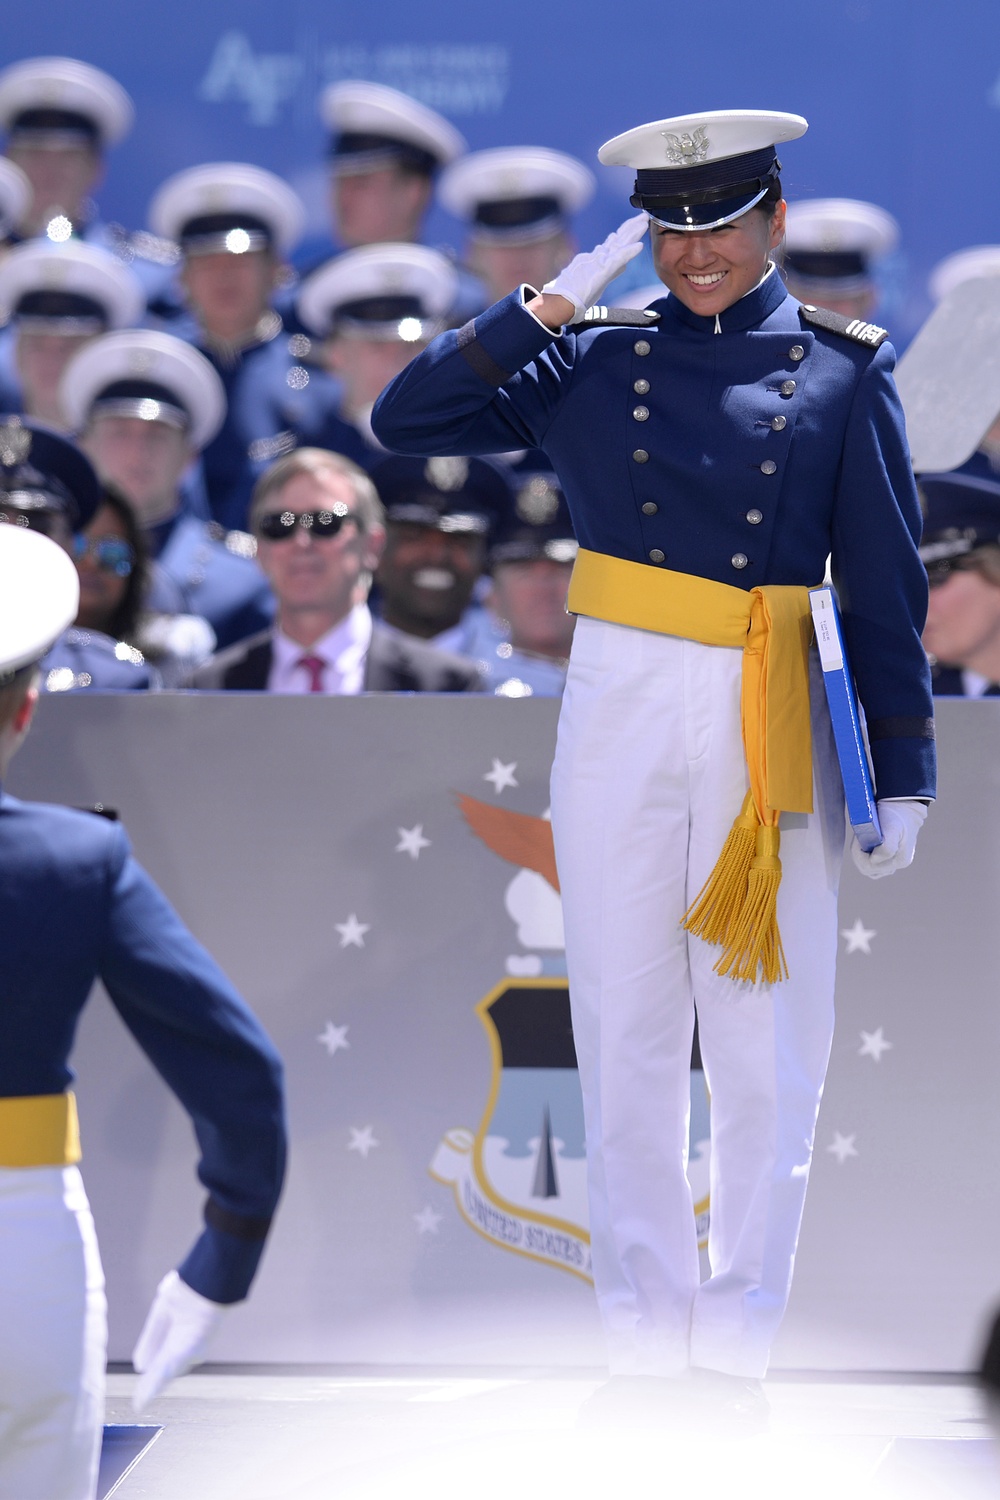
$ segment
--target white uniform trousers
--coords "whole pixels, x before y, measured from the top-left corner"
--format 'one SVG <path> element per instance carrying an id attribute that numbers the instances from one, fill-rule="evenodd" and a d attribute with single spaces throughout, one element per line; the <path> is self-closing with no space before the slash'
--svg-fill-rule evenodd
<path id="1" fill-rule="evenodd" d="M 80 1172 L 73 1166 L 0 1170 L 0 1500 L 92 1500 L 95 1492 L 103 1422 L 107 1331 L 104 1280 L 94 1227 Z"/>
<path id="2" fill-rule="evenodd" d="M 815 778 L 813 815 L 783 815 L 778 917 L 791 978 L 773 986 L 737 984 L 712 972 L 721 950 L 685 933 L 679 922 L 715 864 L 748 786 L 740 726 L 741 652 L 580 617 L 577 622 L 552 774 L 552 818 L 563 901 L 571 1004 L 586 1123 L 593 1274 L 614 1373 L 674 1374 L 691 1365 L 759 1378 L 766 1370 L 771 1343 L 786 1306 L 821 1093 L 832 1039 L 838 884 L 844 849 L 843 795 L 820 674 L 814 662 L 811 683 Z M 701 1284 L 692 1197 L 686 1175 L 690 1102 L 690 1056 L 696 1006 L 702 1056 L 711 1097 L 710 1277 Z"/>

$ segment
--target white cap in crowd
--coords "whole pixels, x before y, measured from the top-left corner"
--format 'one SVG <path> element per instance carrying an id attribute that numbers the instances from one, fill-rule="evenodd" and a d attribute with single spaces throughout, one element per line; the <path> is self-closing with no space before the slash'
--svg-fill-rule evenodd
<path id="1" fill-rule="evenodd" d="M 41 533 L 13 524 L 1 524 L 0 529 L 0 687 L 18 670 L 40 660 L 54 642 L 75 620 L 79 605 L 79 578 L 73 561 L 63 548 Z"/>
<path id="2" fill-rule="evenodd" d="M 939 302 L 958 286 L 968 281 L 1000 275 L 1000 245 L 981 245 L 960 250 L 946 257 L 935 266 L 929 278 L 928 288 L 933 301 Z"/>
<path id="3" fill-rule="evenodd" d="M 107 335 L 93 341 L 75 355 L 66 368 L 60 386 L 60 401 L 73 430 L 82 431 L 97 417 L 112 416 L 164 422 L 185 432 L 193 450 L 201 451 L 220 430 L 227 408 L 223 384 L 211 363 L 190 344 L 171 335 L 153 330 L 132 329 Z"/>
<path id="4" fill-rule="evenodd" d="M 362 173 L 395 163 L 429 176 L 461 155 L 468 148 L 462 135 L 443 116 L 400 91 L 375 83 L 350 80 L 331 84 L 320 97 L 320 116 L 331 133 L 329 158 L 337 173 Z"/>
<path id="5" fill-rule="evenodd" d="M 336 333 L 379 340 L 426 341 L 440 330 L 456 298 L 458 279 L 454 266 L 444 255 L 428 247 L 405 243 L 383 243 L 344 252 L 311 274 L 302 284 L 297 307 L 304 324 L 320 338 Z"/>
<path id="6" fill-rule="evenodd" d="M 561 230 L 568 216 L 584 207 L 593 196 L 596 186 L 594 176 L 585 165 L 569 155 L 542 147 L 507 147 L 479 151 L 462 157 L 443 171 L 437 191 L 442 205 L 456 217 L 467 222 L 474 237 L 490 242 L 521 243 L 544 238 Z"/>
<path id="7" fill-rule="evenodd" d="M 136 274 L 107 249 L 78 240 L 55 243 L 45 239 L 32 239 L 16 246 L 0 261 L 0 317 L 15 321 L 20 331 L 83 336 L 131 326 L 140 320 L 145 308 L 145 294 Z"/>
<path id="8" fill-rule="evenodd" d="M 118 82 L 103 71 L 76 59 L 61 57 L 37 57 L 16 62 L 0 72 L 0 127 L 6 130 L 11 141 L 42 146 L 74 145 L 82 141 L 99 149 L 117 143 L 130 131 L 134 116 L 133 102 Z"/>
<path id="9" fill-rule="evenodd" d="M 818 292 L 827 286 L 844 296 L 862 290 L 871 282 L 873 264 L 893 250 L 899 242 L 899 225 L 893 216 L 881 207 L 864 201 L 840 198 L 792 202 L 787 211 L 783 263 L 787 275 L 806 290 Z"/>
<path id="10" fill-rule="evenodd" d="M 281 177 L 251 164 L 226 162 L 200 165 L 175 174 L 162 185 L 153 198 L 149 212 L 150 227 L 155 234 L 178 243 L 185 254 L 229 253 L 242 254 L 267 248 L 286 256 L 301 236 L 305 222 L 305 208 L 297 194 Z"/>

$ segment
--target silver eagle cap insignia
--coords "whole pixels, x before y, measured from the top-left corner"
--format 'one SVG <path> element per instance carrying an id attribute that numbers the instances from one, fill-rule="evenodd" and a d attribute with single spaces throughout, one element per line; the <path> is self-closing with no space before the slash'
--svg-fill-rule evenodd
<path id="1" fill-rule="evenodd" d="M 667 144 L 666 154 L 667 160 L 671 165 L 682 165 L 704 161 L 708 155 L 710 145 L 705 127 L 700 127 L 692 133 L 685 132 L 678 134 L 666 131 L 661 132 Z"/>

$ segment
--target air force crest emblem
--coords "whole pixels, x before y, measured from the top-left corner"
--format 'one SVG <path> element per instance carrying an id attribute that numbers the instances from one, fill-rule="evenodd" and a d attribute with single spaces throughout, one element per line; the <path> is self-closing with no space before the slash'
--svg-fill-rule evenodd
<path id="1" fill-rule="evenodd" d="M 679 134 L 666 131 L 662 132 L 666 142 L 666 158 L 669 164 L 676 166 L 699 163 L 707 159 L 710 144 L 705 127 L 701 127 L 690 133 L 686 132 Z"/>
<path id="2" fill-rule="evenodd" d="M 455 1205 L 465 1222 L 493 1245 L 591 1280 L 583 1103 L 571 1024 L 569 985 L 566 977 L 561 903 L 550 821 L 462 795 L 456 799 L 470 831 L 516 871 L 505 890 L 504 905 L 524 952 L 507 956 L 507 975 L 476 1005 L 492 1064 L 488 1094 L 478 1129 L 452 1128 L 441 1139 L 429 1168 L 432 1178 L 452 1189 Z M 709 1209 L 709 1103 L 698 1051 L 692 1058 L 690 1131 L 688 1171 L 700 1246 L 707 1244 Z"/>

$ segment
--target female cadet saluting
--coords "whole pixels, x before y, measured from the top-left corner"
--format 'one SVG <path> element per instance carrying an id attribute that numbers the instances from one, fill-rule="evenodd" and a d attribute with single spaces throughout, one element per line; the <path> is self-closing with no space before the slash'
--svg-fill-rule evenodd
<path id="1" fill-rule="evenodd" d="M 920 643 L 927 591 L 916 547 L 920 516 L 884 330 L 796 302 L 771 262 L 785 225 L 776 146 L 808 128 L 800 116 L 732 110 L 656 121 L 607 142 L 599 159 L 638 169 L 632 204 L 643 211 L 542 289 L 521 288 L 461 329 L 441 335 L 379 398 L 372 426 L 384 445 L 412 453 L 474 453 L 540 446 L 560 476 L 581 545 L 568 605 L 578 616 L 553 772 L 552 818 L 563 897 L 573 1020 L 587 1125 L 593 1272 L 615 1376 L 699 1376 L 692 1388 L 755 1420 L 767 1408 L 759 1385 L 787 1296 L 832 1028 L 838 882 L 845 834 L 843 801 L 818 674 L 811 699 L 807 586 L 821 583 L 831 553 L 848 646 L 869 725 L 885 844 L 856 860 L 872 876 L 909 864 L 935 781 L 928 671 Z M 701 1285 L 690 1193 L 685 1174 L 690 1052 L 695 1006 L 712 1102 L 711 1276 Z M 614 315 L 592 305 L 638 249 L 649 218 L 656 271 L 670 294 L 645 311 Z"/>

